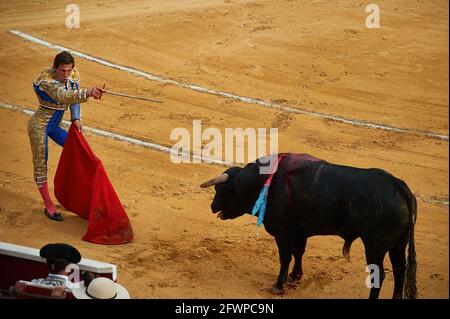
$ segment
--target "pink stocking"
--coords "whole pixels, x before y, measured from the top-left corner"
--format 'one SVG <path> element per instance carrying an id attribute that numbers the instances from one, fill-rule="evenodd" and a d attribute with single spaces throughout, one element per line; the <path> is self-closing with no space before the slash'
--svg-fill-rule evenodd
<path id="1" fill-rule="evenodd" d="M 57 210 L 54 204 L 51 199 L 48 189 L 48 185 L 46 181 L 44 184 L 43 184 L 39 187 L 39 191 L 44 201 L 45 206 L 47 210 L 50 214 L 54 214 L 58 211 Z"/>

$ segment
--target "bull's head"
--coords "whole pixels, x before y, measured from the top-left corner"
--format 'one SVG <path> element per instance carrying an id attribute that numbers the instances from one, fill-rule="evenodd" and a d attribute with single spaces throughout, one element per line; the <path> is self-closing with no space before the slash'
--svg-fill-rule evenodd
<path id="1" fill-rule="evenodd" d="M 203 188 L 214 186 L 216 192 L 211 207 L 212 212 L 222 219 L 234 219 L 246 213 L 250 213 L 259 191 L 258 181 L 256 173 L 256 179 L 249 175 L 250 171 L 248 166 L 245 168 L 237 167 L 233 167 L 227 170 L 223 173 L 215 177 L 200 185 Z M 251 186 L 250 184 L 256 184 Z"/>

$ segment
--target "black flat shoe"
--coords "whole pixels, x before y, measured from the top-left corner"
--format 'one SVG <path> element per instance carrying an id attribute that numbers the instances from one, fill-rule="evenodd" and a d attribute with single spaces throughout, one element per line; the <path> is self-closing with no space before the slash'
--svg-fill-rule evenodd
<path id="1" fill-rule="evenodd" d="M 62 215 L 58 212 L 54 213 L 55 214 L 50 214 L 47 209 L 44 209 L 44 214 L 49 218 L 56 221 L 63 221 L 64 219 Z"/>

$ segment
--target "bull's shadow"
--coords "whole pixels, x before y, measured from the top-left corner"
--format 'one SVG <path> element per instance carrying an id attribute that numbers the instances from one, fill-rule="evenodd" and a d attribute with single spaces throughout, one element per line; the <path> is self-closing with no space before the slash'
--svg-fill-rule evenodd
<path id="1" fill-rule="evenodd" d="M 260 173 L 266 164 L 268 157 L 262 158 L 243 167 L 232 167 L 223 173 L 202 184 L 201 187 L 214 186 L 216 193 L 211 206 L 212 212 L 217 214 L 222 219 L 232 219 L 252 212 L 256 201 L 261 198 L 260 193 L 272 174 L 272 180 L 266 197 L 267 205 L 263 219 L 264 228 L 275 238 L 278 247 L 280 262 L 280 272 L 271 292 L 281 295 L 284 283 L 295 283 L 302 278 L 302 259 L 308 238 L 317 235 L 338 235 L 344 239 L 343 254 L 348 259 L 352 242 L 357 238 L 361 238 L 365 248 L 366 259 L 369 269 L 379 269 L 379 278 L 374 278 L 374 284 L 371 289 L 369 298 L 378 298 L 385 274 L 383 264 L 384 257 L 388 252 L 392 264 L 395 284 L 392 298 L 402 298 L 404 286 L 406 298 L 416 298 L 416 264 L 414 242 L 414 228 L 417 211 L 416 200 L 406 184 L 386 171 L 374 168 L 364 169 L 332 164 L 305 154 L 284 153 L 277 155 L 280 161 L 275 174 Z M 292 272 L 288 275 L 289 265 L 293 255 L 295 261 Z M 405 253 L 408 244 L 408 263 Z"/>

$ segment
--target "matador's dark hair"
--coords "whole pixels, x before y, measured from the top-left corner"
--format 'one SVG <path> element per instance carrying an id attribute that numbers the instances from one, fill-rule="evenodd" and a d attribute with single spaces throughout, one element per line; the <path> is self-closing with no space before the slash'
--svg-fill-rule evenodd
<path id="1" fill-rule="evenodd" d="M 72 64 L 72 67 L 76 66 L 75 65 L 74 58 L 69 52 L 65 51 L 62 51 L 64 52 L 61 52 L 55 56 L 53 66 L 56 70 L 60 64 Z"/>

